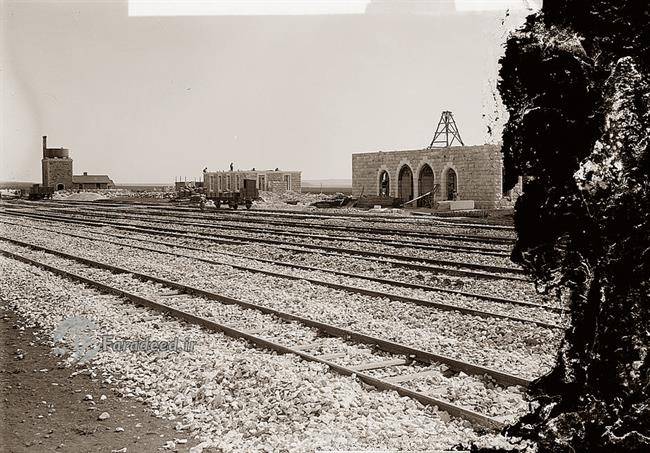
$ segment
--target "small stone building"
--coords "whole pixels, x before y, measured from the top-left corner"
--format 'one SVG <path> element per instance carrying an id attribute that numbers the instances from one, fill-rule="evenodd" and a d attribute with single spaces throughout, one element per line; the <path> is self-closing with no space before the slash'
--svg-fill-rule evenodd
<path id="1" fill-rule="evenodd" d="M 204 171 L 204 186 L 207 193 L 237 191 L 242 188 L 244 179 L 252 179 L 256 181 L 257 187 L 260 191 L 269 191 L 277 193 L 281 193 L 286 191 L 301 192 L 301 171 L 290 171 L 270 170 L 260 171 L 256 170 L 244 171 L 236 171 L 218 171 L 214 172 Z"/>
<path id="2" fill-rule="evenodd" d="M 81 175 L 73 175 L 72 180 L 74 189 L 109 189 L 114 188 L 114 184 L 112 180 L 106 175 L 88 175 L 86 171 Z"/>
<path id="3" fill-rule="evenodd" d="M 476 208 L 485 209 L 495 208 L 504 205 L 504 195 L 502 185 L 503 162 L 499 145 L 481 145 L 479 146 L 457 146 L 416 150 L 362 153 L 352 154 L 352 173 L 353 195 L 381 196 L 399 198 L 401 202 L 407 202 L 430 191 L 434 191 L 433 199 L 438 202 L 448 200 L 473 200 Z M 521 191 L 520 185 L 515 191 Z"/>

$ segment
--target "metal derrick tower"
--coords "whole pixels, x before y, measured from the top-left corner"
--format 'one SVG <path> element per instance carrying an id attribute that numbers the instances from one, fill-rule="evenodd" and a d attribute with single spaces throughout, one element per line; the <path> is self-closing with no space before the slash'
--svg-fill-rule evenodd
<path id="1" fill-rule="evenodd" d="M 448 147 L 453 145 L 454 141 L 458 141 L 461 146 L 465 146 L 462 140 L 451 111 L 443 111 L 436 129 L 433 139 L 427 149 L 431 149 L 437 147 Z"/>

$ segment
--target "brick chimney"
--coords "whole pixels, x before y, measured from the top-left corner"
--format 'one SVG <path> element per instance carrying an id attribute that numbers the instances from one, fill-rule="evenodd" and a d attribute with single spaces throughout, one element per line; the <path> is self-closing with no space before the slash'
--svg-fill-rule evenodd
<path id="1" fill-rule="evenodd" d="M 43 158 L 47 157 L 46 156 L 47 142 L 47 136 L 42 136 L 42 142 Z"/>

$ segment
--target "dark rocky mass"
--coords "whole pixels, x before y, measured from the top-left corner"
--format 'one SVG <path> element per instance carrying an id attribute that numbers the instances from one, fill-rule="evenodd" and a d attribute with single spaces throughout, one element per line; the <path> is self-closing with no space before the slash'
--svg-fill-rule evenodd
<path id="1" fill-rule="evenodd" d="M 530 392 L 534 411 L 506 430 L 509 435 L 533 441 L 541 452 L 650 452 L 650 389 L 648 348 L 650 343 L 650 185 L 649 181 L 650 163 L 650 2 L 639 0 L 545 0 L 542 11 L 528 18 L 526 24 L 509 38 L 501 64 L 499 89 L 510 116 L 503 137 L 507 184 L 513 185 L 518 175 L 529 176 L 524 195 L 517 202 L 515 219 L 518 239 L 512 258 L 530 272 L 540 288 L 566 301 L 573 317 L 553 370 L 533 383 Z"/>

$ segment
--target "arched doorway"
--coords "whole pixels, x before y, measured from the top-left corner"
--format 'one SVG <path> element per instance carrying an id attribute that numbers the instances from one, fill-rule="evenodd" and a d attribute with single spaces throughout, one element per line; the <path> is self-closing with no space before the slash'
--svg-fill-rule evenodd
<path id="1" fill-rule="evenodd" d="M 388 197 L 390 194 L 390 179 L 389 175 L 387 171 L 383 171 L 380 173 L 379 180 L 379 191 L 378 195 L 384 197 Z"/>
<path id="2" fill-rule="evenodd" d="M 413 199 L 413 173 L 408 165 L 404 165 L 400 170 L 398 178 L 398 197 L 402 203 L 409 201 Z"/>
<path id="3" fill-rule="evenodd" d="M 429 192 L 433 191 L 434 185 L 434 174 L 432 168 L 426 163 L 421 169 L 419 174 L 418 181 L 418 196 L 421 196 Z M 433 193 L 431 195 L 418 200 L 416 204 L 420 207 L 430 207 L 433 196 Z"/>
<path id="4" fill-rule="evenodd" d="M 59 190 L 64 190 L 64 184 L 59 183 L 60 184 L 57 184 L 56 188 L 57 192 Z"/>
<path id="5" fill-rule="evenodd" d="M 457 177 L 456 173 L 453 169 L 449 168 L 446 174 L 446 200 L 455 200 L 457 197 Z"/>

